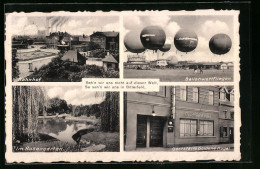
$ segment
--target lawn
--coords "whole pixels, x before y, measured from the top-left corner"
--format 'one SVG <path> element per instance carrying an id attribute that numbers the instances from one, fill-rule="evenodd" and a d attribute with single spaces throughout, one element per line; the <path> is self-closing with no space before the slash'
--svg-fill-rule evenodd
<path id="1" fill-rule="evenodd" d="M 195 73 L 194 74 L 194 70 L 186 70 L 166 69 L 145 70 L 128 69 L 124 69 L 124 78 L 147 78 L 151 79 L 158 78 L 163 82 L 169 82 L 173 81 L 178 82 L 184 82 L 189 81 L 193 82 L 200 81 L 218 82 L 223 81 L 233 81 L 233 70 L 203 70 L 203 74 Z"/>

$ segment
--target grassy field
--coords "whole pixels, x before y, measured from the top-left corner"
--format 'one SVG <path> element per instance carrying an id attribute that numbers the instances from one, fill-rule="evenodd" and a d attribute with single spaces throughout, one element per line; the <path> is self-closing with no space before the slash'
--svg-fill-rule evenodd
<path id="1" fill-rule="evenodd" d="M 170 81 L 181 82 L 190 81 L 194 82 L 199 81 L 197 82 L 204 81 L 214 82 L 223 81 L 233 81 L 233 70 L 203 70 L 203 74 L 196 73 L 194 73 L 194 70 L 185 70 L 165 69 L 145 70 L 128 69 L 124 69 L 124 78 L 148 78 L 152 79 L 154 78 L 158 78 L 163 82 L 172 82 Z"/>

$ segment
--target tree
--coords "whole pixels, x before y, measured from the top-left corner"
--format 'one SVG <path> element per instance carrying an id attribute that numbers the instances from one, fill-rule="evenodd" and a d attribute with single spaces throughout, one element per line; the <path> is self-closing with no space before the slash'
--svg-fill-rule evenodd
<path id="1" fill-rule="evenodd" d="M 18 64 L 18 59 L 16 57 L 17 51 L 18 50 L 14 48 L 13 50 L 12 48 L 12 77 L 13 81 L 14 79 L 19 77 L 19 68 L 17 62 Z"/>
<path id="2" fill-rule="evenodd" d="M 105 131 L 105 132 L 109 131 L 113 132 L 115 131 L 119 131 L 119 93 L 117 92 L 106 92 L 106 96 L 105 101 L 101 103 L 100 108 L 101 106 L 101 115 L 100 113 L 101 121 L 101 130 Z"/>
<path id="3" fill-rule="evenodd" d="M 33 141 L 37 140 L 38 136 L 37 130 L 38 120 L 38 114 L 40 110 L 40 109 L 44 109 L 44 106 L 46 106 L 46 102 L 47 98 L 43 89 L 43 88 L 36 86 L 13 86 L 12 89 L 12 94 L 13 100 L 12 104 L 13 121 L 12 125 L 13 129 L 13 141 L 17 140 L 24 141 Z"/>
<path id="4" fill-rule="evenodd" d="M 89 50 L 93 50 L 100 49 L 100 45 L 98 44 L 93 42 L 89 42 Z"/>
<path id="5" fill-rule="evenodd" d="M 47 109 L 47 112 L 50 113 L 54 114 L 58 113 L 60 114 L 64 113 L 69 109 L 66 101 L 62 99 L 56 97 L 49 100 L 49 105 Z"/>

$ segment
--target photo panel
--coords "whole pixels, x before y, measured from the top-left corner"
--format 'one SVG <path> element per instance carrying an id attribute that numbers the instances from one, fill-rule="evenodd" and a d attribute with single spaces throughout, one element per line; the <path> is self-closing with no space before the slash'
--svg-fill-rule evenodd
<path id="1" fill-rule="evenodd" d="M 29 13 L 19 13 L 8 17 L 9 25 L 8 33 L 10 37 L 11 43 L 9 44 L 12 52 L 10 57 L 12 58 L 12 81 L 17 82 L 81 82 L 81 78 L 119 78 L 119 16 L 109 16 L 92 14 L 90 15 L 76 15 L 72 13 L 62 14 L 40 13 L 37 15 L 33 15 Z"/>
<path id="2" fill-rule="evenodd" d="M 230 82 L 234 81 L 234 63 L 239 59 L 238 16 L 231 11 L 227 12 L 212 13 L 184 12 L 185 14 L 178 12 L 161 13 L 151 12 L 147 15 L 142 13 L 135 13 L 135 15 L 125 15 L 123 18 L 124 53 L 124 78 L 159 78 L 161 82 L 188 82 L 193 81 L 222 82 Z"/>
<path id="3" fill-rule="evenodd" d="M 13 100 L 12 109 L 12 141 L 7 147 L 12 146 L 12 152 L 18 153 L 19 152 L 119 152 L 119 132 L 120 128 L 119 121 L 119 92 L 91 92 L 83 91 L 80 86 L 12 86 L 12 93 Z"/>
<path id="4" fill-rule="evenodd" d="M 234 86 L 160 86 L 159 92 L 124 92 L 124 151 L 151 152 L 234 152 L 234 142 L 239 142 L 237 133 L 234 132 L 240 129 L 236 127 L 234 121 L 240 111 L 236 112 L 234 106 Z"/>

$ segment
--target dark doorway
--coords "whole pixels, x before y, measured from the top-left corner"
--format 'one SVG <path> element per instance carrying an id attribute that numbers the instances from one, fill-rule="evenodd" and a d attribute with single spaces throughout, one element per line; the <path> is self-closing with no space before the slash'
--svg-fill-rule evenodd
<path id="1" fill-rule="evenodd" d="M 146 142 L 147 126 L 147 117 L 142 115 L 137 115 L 137 133 L 136 146 L 139 147 L 146 147 Z"/>
<path id="2" fill-rule="evenodd" d="M 163 146 L 163 135 L 164 119 L 161 117 L 150 117 L 150 146 L 153 147 L 158 147 Z"/>
<path id="3" fill-rule="evenodd" d="M 32 63 L 29 63 L 29 72 L 33 72 L 33 68 Z"/>
<path id="4" fill-rule="evenodd" d="M 229 130 L 230 143 L 234 143 L 234 131 L 233 127 L 230 127 Z"/>

